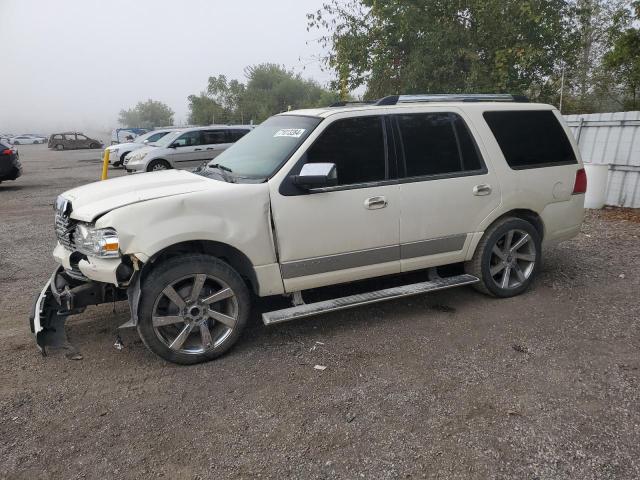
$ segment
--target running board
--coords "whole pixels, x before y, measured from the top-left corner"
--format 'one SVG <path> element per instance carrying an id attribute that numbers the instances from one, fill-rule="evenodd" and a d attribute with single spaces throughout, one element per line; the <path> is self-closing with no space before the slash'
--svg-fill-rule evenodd
<path id="1" fill-rule="evenodd" d="M 360 294 L 307 304 L 304 304 L 262 314 L 262 318 L 265 325 L 271 325 L 324 313 L 331 312 L 384 301 L 440 290 L 477 283 L 479 279 L 472 275 L 465 274 L 444 278 L 439 278 L 429 281 L 396 287 Z"/>

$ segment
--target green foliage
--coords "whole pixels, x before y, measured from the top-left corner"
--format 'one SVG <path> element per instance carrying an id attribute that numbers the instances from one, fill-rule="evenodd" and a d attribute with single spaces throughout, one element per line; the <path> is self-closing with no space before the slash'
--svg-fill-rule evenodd
<path id="1" fill-rule="evenodd" d="M 173 116 L 174 112 L 165 104 L 159 101 L 149 99 L 145 102 L 140 102 L 133 108 L 126 110 L 121 110 L 119 114 L 119 124 L 126 127 L 149 128 L 172 125 L 173 121 Z"/>
<path id="2" fill-rule="evenodd" d="M 638 2 L 622 0 L 329 0 L 321 9 L 308 15 L 308 28 L 324 31 L 320 41 L 329 51 L 325 64 L 336 74 L 332 86 L 343 94 L 350 90 L 365 87 L 365 97 L 370 99 L 396 93 L 491 92 L 525 93 L 534 100 L 559 104 L 561 84 L 564 79 L 563 97 L 565 111 L 591 111 L 621 108 L 619 84 L 626 83 L 626 93 L 631 94 L 634 63 L 632 52 L 638 52 L 631 33 L 627 33 L 624 40 L 618 38 L 632 23 L 632 7 L 637 8 Z M 620 54 L 606 54 L 612 49 Z M 613 62 L 614 57 L 625 61 Z"/>
<path id="3" fill-rule="evenodd" d="M 325 106 L 337 100 L 337 95 L 324 89 L 312 80 L 303 79 L 300 75 L 274 64 L 267 63 L 249 67 L 245 70 L 246 84 L 234 79 L 229 80 L 223 75 L 209 77 L 207 90 L 198 96 L 192 95 L 188 97 L 190 114 L 189 122 L 194 124 L 229 123 L 259 123 L 274 114 L 293 109 Z"/>
<path id="4" fill-rule="evenodd" d="M 310 28 L 328 29 L 330 33 L 322 39 L 332 52 L 326 61 L 338 74 L 336 88 L 346 84 L 350 90 L 366 84 L 366 97 L 373 98 L 395 93 L 439 92 L 528 92 L 539 98 L 548 95 L 548 78 L 557 71 L 559 60 L 567 53 L 567 2 L 562 0 L 469 0 L 461 2 L 422 0 L 392 0 L 384 2 L 373 0 L 332 0 L 324 9 L 308 16 Z"/>
<path id="5" fill-rule="evenodd" d="M 625 108 L 634 110 L 639 107 L 638 96 L 640 88 L 640 29 L 636 28 L 629 28 L 616 35 L 611 48 L 604 56 L 604 65 L 611 70 L 613 76 L 621 90 L 623 102 Z M 636 18 L 640 17 L 640 2 L 633 2 Z"/>

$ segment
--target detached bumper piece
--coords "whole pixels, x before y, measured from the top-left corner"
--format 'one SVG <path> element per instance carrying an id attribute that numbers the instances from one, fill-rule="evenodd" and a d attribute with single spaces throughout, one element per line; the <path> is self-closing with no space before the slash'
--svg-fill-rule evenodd
<path id="1" fill-rule="evenodd" d="M 53 274 L 36 299 L 29 319 L 31 332 L 35 335 L 37 346 L 44 355 L 54 349 L 64 350 L 68 358 L 78 359 L 82 358 L 77 350 L 68 340 L 64 325 L 67 319 L 71 315 L 82 313 L 90 305 L 95 305 L 126 299 L 126 294 L 109 284 L 91 281 L 82 281 L 70 275 L 60 266 Z"/>

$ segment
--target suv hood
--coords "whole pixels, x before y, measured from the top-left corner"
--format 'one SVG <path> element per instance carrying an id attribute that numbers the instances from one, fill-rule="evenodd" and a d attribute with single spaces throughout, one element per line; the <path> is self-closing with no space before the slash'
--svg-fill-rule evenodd
<path id="1" fill-rule="evenodd" d="M 181 170 L 167 170 L 169 171 L 143 173 L 96 182 L 63 192 L 62 196 L 70 201 L 72 206 L 71 218 L 82 221 L 90 222 L 109 211 L 131 204 L 159 198 L 201 191 L 212 187 L 213 180 Z"/>

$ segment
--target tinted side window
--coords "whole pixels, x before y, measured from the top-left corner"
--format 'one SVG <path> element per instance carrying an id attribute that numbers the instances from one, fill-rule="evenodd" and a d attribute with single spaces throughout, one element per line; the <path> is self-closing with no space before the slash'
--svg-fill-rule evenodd
<path id="1" fill-rule="evenodd" d="M 75 141 L 76 139 L 74 134 L 65 134 L 64 136 L 65 140 L 70 141 Z"/>
<path id="2" fill-rule="evenodd" d="M 62 135 L 58 134 L 57 134 L 52 137 L 55 139 L 60 140 L 62 139 Z"/>
<path id="3" fill-rule="evenodd" d="M 87 137 L 83 135 L 79 134 L 78 133 L 77 138 L 79 140 L 83 140 L 81 141 L 87 140 Z"/>
<path id="4" fill-rule="evenodd" d="M 562 127 L 552 111 L 496 111 L 484 113 L 484 117 L 495 137 L 509 166 L 514 169 L 534 168 L 558 164 L 572 164 L 577 162 L 573 149 Z"/>
<path id="5" fill-rule="evenodd" d="M 230 142 L 235 142 L 241 138 L 248 133 L 249 133 L 250 130 L 242 129 L 232 129 L 234 130 L 229 130 Z"/>
<path id="6" fill-rule="evenodd" d="M 385 145 L 381 118 L 377 116 L 370 117 L 358 117 L 335 121 L 324 131 L 306 153 L 306 163 L 335 163 L 337 172 L 339 185 L 360 183 L 383 180 L 386 178 L 386 162 Z"/>
<path id="7" fill-rule="evenodd" d="M 227 135 L 225 130 L 206 130 L 202 132 L 203 134 L 203 144 L 207 145 L 228 143 Z"/>
<path id="8" fill-rule="evenodd" d="M 406 167 L 406 177 L 412 177 L 474 171 L 482 170 L 482 165 L 472 138 L 464 122 L 460 116 L 452 113 L 425 113 L 423 114 L 408 114 L 396 116 L 400 132 Z"/>

